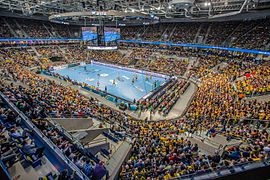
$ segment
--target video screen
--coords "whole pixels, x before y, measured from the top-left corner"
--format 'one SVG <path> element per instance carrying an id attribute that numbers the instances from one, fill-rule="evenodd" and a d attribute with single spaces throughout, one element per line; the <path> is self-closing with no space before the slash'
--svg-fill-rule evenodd
<path id="1" fill-rule="evenodd" d="M 104 31 L 105 41 L 106 42 L 114 41 L 120 39 L 120 28 L 114 28 L 104 27 Z"/>
<path id="2" fill-rule="evenodd" d="M 97 39 L 97 27 L 82 27 L 82 36 L 83 40 L 92 40 Z"/>

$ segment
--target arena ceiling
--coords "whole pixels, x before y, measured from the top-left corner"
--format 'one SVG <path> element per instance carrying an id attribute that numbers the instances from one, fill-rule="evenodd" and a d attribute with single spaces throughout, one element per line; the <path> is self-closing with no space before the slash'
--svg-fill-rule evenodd
<path id="1" fill-rule="evenodd" d="M 49 16 L 61 13 L 91 11 L 106 11 L 113 10 L 127 12 L 141 13 L 148 16 L 155 17 L 163 19 L 168 18 L 176 18 L 183 17 L 200 18 L 232 15 L 250 11 L 257 11 L 263 9 L 270 9 L 270 0 L 78 0 L 8 0 L 0 0 L 0 11 L 14 12 L 29 16 L 40 15 L 49 17 Z"/>

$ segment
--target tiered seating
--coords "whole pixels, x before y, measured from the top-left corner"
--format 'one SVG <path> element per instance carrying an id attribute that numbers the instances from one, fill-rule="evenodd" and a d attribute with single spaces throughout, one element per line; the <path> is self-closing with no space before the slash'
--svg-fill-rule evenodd
<path id="1" fill-rule="evenodd" d="M 61 132 L 55 127 L 51 125 L 46 121 L 37 119 L 32 119 L 33 123 L 41 130 L 43 134 L 47 137 L 72 161 L 89 177 L 95 176 L 95 172 L 91 172 L 91 174 L 88 174 L 85 170 L 85 163 L 89 160 L 86 160 L 90 158 L 87 153 L 85 153 L 80 149 L 70 140 Z M 18 103 L 18 107 L 23 111 L 24 109 L 31 108 L 31 105 L 24 101 L 22 100 L 26 98 L 21 98 L 17 96 L 17 94 L 10 93 L 9 91 L 5 91 L 5 95 L 7 95 L 13 101 L 19 102 Z M 32 112 L 29 117 L 41 117 L 45 115 L 41 112 Z M 27 160 L 33 163 L 33 164 L 37 164 L 37 159 L 34 155 L 31 160 L 28 156 L 26 156 Z M 24 103 L 25 107 L 22 109 L 21 103 Z M 25 144 L 22 144 L 22 148 L 24 148 Z M 11 93 L 14 90 L 10 89 Z M 98 162 L 99 162 L 98 159 L 94 159 Z M 42 150 L 36 150 L 38 152 Z M 37 103 L 35 106 L 38 107 Z M 93 165 L 91 164 L 91 166 L 95 166 Z M 20 147 L 20 145 L 17 146 Z"/>
<path id="2" fill-rule="evenodd" d="M 165 115 L 167 115 L 173 106 L 177 101 L 179 98 L 181 94 L 183 94 L 189 85 L 189 83 L 185 81 L 174 79 L 167 85 L 167 86 L 155 95 L 149 99 L 145 99 L 147 100 L 141 102 L 141 106 L 142 105 L 144 109 L 150 109 L 150 111 L 155 111 L 157 110 Z"/>
<path id="3" fill-rule="evenodd" d="M 173 42 L 182 43 L 197 43 L 198 38 L 201 37 L 203 41 L 198 43 L 204 43 L 211 45 L 239 47 L 250 49 L 256 49 L 265 50 L 265 47 L 269 44 L 270 40 L 269 31 L 269 18 L 265 19 L 248 21 L 222 22 L 200 23 L 193 22 L 191 23 L 176 23 L 174 27 L 170 24 L 163 23 L 165 24 L 152 25 L 147 28 L 145 33 L 140 38 L 150 41 L 159 41 L 162 39 L 162 35 L 164 31 L 169 32 L 173 31 L 173 32 L 169 40 Z M 136 31 L 138 31 L 138 27 L 134 28 L 128 27 L 124 28 L 123 32 L 129 32 L 124 34 L 125 39 L 134 39 Z M 210 31 L 207 30 L 210 26 Z"/>
<path id="4" fill-rule="evenodd" d="M 53 37 L 57 38 L 62 37 L 70 38 L 81 37 L 81 31 L 79 26 L 73 26 L 61 24 L 50 23 L 46 21 L 29 20 L 12 18 L 1 17 L 0 19 L 0 23 L 5 26 L 1 26 L 0 33 L 2 30 L 1 36 L 10 37 L 14 37 L 9 30 L 4 21 L 3 18 L 5 18 L 9 24 L 16 34 L 16 37 L 23 37 L 44 38 L 49 38 Z M 19 24 L 20 28 L 16 25 L 15 20 Z M 27 36 L 25 36 L 23 32 L 25 32 Z"/>
<path id="5" fill-rule="evenodd" d="M 212 24 L 212 27 L 208 35 L 206 42 L 206 44 L 217 45 L 223 45 L 226 40 L 228 40 L 228 39 L 238 25 L 238 22 L 222 22 L 224 23 L 215 24 L 217 23 Z"/>
<path id="6" fill-rule="evenodd" d="M 160 40 L 165 29 L 167 25 L 165 24 L 160 24 L 156 25 L 151 25 L 147 26 L 145 31 L 144 32 L 143 36 L 141 38 L 145 40 L 155 41 L 159 41 Z M 153 33 L 154 32 L 156 33 Z"/>
<path id="7" fill-rule="evenodd" d="M 119 59 L 121 59 L 124 55 L 117 51 L 111 50 L 113 51 L 93 51 L 89 52 L 89 57 L 91 60 L 106 61 L 112 63 L 118 63 Z"/>
<path id="8" fill-rule="evenodd" d="M 239 93 L 242 93 L 247 96 L 262 95 L 269 94 L 270 92 L 270 78 L 269 62 L 265 62 L 261 64 L 263 65 L 261 66 L 256 66 L 250 67 L 250 69 L 245 71 L 245 73 L 242 79 L 236 81 L 237 89 Z"/>
<path id="9" fill-rule="evenodd" d="M 159 72 L 166 74 L 168 73 L 171 75 L 182 75 L 185 73 L 188 63 L 188 61 L 184 60 L 179 60 L 172 58 L 163 58 L 161 57 L 154 60 L 152 60 L 148 66 L 148 68 L 150 71 Z"/>
<path id="10" fill-rule="evenodd" d="M 47 122 L 45 118 L 49 116 L 58 117 L 82 116 L 93 117 L 104 121 L 117 122 L 126 127 L 134 139 L 130 158 L 123 166 L 120 176 L 124 179 L 171 179 L 195 173 L 202 173 L 209 172 L 213 169 L 236 165 L 247 162 L 253 162 L 267 159 L 269 152 L 269 134 L 266 129 L 270 115 L 269 101 L 261 102 L 242 95 L 248 92 L 254 92 L 253 96 L 265 95 L 269 84 L 269 62 L 254 62 L 252 56 L 213 50 L 209 51 L 199 50 L 194 50 L 195 54 L 200 54 L 199 58 L 189 70 L 188 77 L 198 80 L 198 89 L 185 117 L 173 121 L 159 122 L 149 122 L 137 120 L 123 113 L 101 104 L 97 99 L 84 97 L 75 90 L 45 79 L 26 68 L 45 64 L 41 61 L 33 60 L 33 55 L 22 49 L 9 49 L 1 51 L 1 69 L 0 77 L 6 81 L 1 83 L 1 91 L 44 133 L 43 138 L 47 137 L 68 157 L 70 162 L 74 162 L 81 170 L 85 174 L 89 177 L 95 176 L 94 166 L 102 167 L 103 173 L 107 173 L 103 164 L 99 164 L 94 155 L 78 147 L 58 129 Z M 11 141 L 11 149 L 20 147 L 22 152 L 18 151 L 26 161 L 33 166 L 40 165 L 43 149 L 36 141 L 30 140 L 36 137 L 31 134 L 31 130 L 20 125 L 15 115 L 6 110 L 0 109 L 0 119 L 3 123 L 0 127 L 0 137 L 10 144 L 3 132 L 9 131 L 8 136 Z M 153 111 L 161 111 L 165 116 L 189 85 L 186 81 L 172 80 L 166 89 L 160 91 L 147 101 L 142 102 L 142 109 L 149 109 Z M 236 139 L 243 141 L 240 146 L 228 146 L 224 151 L 223 155 L 215 154 L 208 156 L 202 152 L 199 153 L 199 146 L 182 137 L 185 136 L 185 132 L 193 133 L 198 132 L 205 133 L 210 139 L 218 135 L 227 137 L 227 140 Z M 147 46 L 153 49 L 135 50 L 131 58 L 139 57 L 140 61 L 136 64 L 138 68 L 150 69 L 152 65 L 156 68 L 158 66 L 151 64 L 156 58 L 146 63 L 142 62 L 158 49 L 162 49 L 163 55 L 178 53 L 172 51 L 164 52 L 167 47 Z M 248 37 L 255 32 L 260 32 L 261 27 L 255 22 L 248 26 L 243 22 L 234 32 L 223 34 L 241 37 Z M 118 63 L 122 55 L 117 51 L 112 52 L 92 52 L 91 56 L 99 60 L 107 60 L 112 63 Z M 167 66 L 176 63 L 172 60 L 160 59 L 157 64 L 165 63 L 157 71 L 166 73 L 183 74 Z M 73 56 L 80 56 L 69 61 L 72 62 L 84 59 L 85 55 L 80 54 L 80 48 L 67 47 L 66 54 L 71 54 L 68 59 Z M 103 134 L 115 142 L 123 138 L 123 133 L 114 129 L 107 133 Z M 38 50 L 42 56 L 51 55 L 62 55 L 60 51 L 39 47 Z M 27 154 L 23 147 L 29 145 L 24 134 L 27 134 L 31 144 L 37 154 Z M 216 40 L 215 23 L 211 23 L 210 42 Z M 72 179 L 64 171 L 59 179 Z M 258 126 L 251 125 L 247 118 L 257 122 Z M 183 54 L 189 56 L 190 50 L 180 50 Z M 110 153 L 102 148 L 102 153 L 109 157 Z M 15 162 L 9 161 L 4 161 L 7 166 Z M 228 32 L 233 27 L 228 22 Z M 21 137 L 17 138 L 14 133 L 21 134 Z M 151 34 L 147 31 L 146 35 L 148 39 Z M 187 42 L 191 41 L 192 37 L 187 37 Z M 3 155 L 1 143 L 1 160 Z M 96 163 L 91 164 L 90 158 Z M 181 35 L 178 37 L 184 37 L 190 35 Z M 128 61 L 121 61 L 124 65 Z M 204 28 L 201 33 L 206 33 Z M 45 176 L 51 177 L 51 173 Z"/>
<path id="11" fill-rule="evenodd" d="M 1 23 L 0 30 L 0 38 L 5 38 L 14 37 L 13 34 L 12 34 L 4 21 L 4 19 L 0 17 L 0 25 Z"/>
<path id="12" fill-rule="evenodd" d="M 269 33 L 270 23 L 269 19 L 265 19 L 267 20 L 259 20 L 261 21 L 254 20 L 247 23 L 242 23 L 232 35 L 232 37 L 236 38 L 236 39 L 232 44 L 233 47 L 241 47 L 249 49 L 259 49 L 264 50 L 266 43 L 269 43 L 269 37 L 270 39 Z"/>
<path id="13" fill-rule="evenodd" d="M 176 26 L 175 30 L 170 39 L 171 41 L 179 43 L 192 43 L 194 39 L 198 29 L 199 29 L 200 24 L 198 23 L 178 23 L 180 24 L 176 24 Z"/>
<path id="14" fill-rule="evenodd" d="M 106 132 L 103 132 L 103 135 L 111 140 L 116 143 L 120 142 L 119 141 L 119 139 L 115 137 L 111 134 Z"/>
<path id="15" fill-rule="evenodd" d="M 40 168 L 39 176 L 45 172 L 51 169 L 47 164 L 48 159 L 52 161 L 52 155 L 48 156 L 45 147 L 42 143 L 36 136 L 30 127 L 27 127 L 23 120 L 18 117 L 16 113 L 9 109 L 7 105 L 3 103 L 0 98 L 0 141 L 1 139 L 0 148 L 1 154 L 0 152 L 1 161 L 7 168 L 8 173 L 12 174 L 13 178 L 15 179 L 20 177 L 22 172 L 15 169 L 21 166 L 28 169 L 30 175 Z M 59 164 L 58 160 L 53 160 L 58 167 L 56 168 L 58 169 L 52 168 L 49 174 L 53 175 L 56 178 L 59 174 L 57 170 L 61 170 L 63 165 Z M 31 170 L 32 169 L 29 167 L 36 168 L 36 170 Z M 44 166 L 46 166 L 46 170 L 44 170 Z M 22 176 L 25 178 L 25 175 Z M 46 165 L 43 164 L 46 163 Z"/>

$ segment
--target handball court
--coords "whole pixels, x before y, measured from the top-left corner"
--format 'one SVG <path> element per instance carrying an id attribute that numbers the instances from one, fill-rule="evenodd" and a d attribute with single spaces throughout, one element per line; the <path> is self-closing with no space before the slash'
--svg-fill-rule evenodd
<path id="1" fill-rule="evenodd" d="M 186 90 L 180 97 L 172 108 L 168 114 L 168 115 L 164 116 L 158 113 L 159 112 L 152 113 L 151 114 L 149 110 L 145 111 L 136 111 L 126 110 L 124 111 L 127 114 L 137 119 L 152 121 L 167 120 L 176 118 L 180 117 L 185 114 L 185 112 L 189 105 L 191 101 L 193 96 L 197 90 L 197 85 L 196 87 L 195 83 L 191 82 L 189 86 Z M 49 76 L 42 74 L 42 76 L 51 80 L 54 80 L 56 83 L 61 84 L 64 86 L 71 87 L 76 90 L 78 90 L 81 94 L 86 96 L 87 97 L 91 97 L 96 98 L 102 103 L 119 111 L 121 111 L 116 104 L 110 101 L 109 101 L 95 93 L 85 90 L 80 87 L 76 85 L 73 85 L 62 80 Z"/>

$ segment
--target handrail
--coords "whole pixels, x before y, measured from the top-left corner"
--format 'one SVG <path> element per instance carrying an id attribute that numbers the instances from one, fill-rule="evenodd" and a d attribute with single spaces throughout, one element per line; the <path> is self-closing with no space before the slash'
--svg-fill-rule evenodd
<path id="1" fill-rule="evenodd" d="M 8 178 L 8 180 L 12 180 L 12 178 L 5 165 L 0 158 L 0 168 L 1 166 L 3 170 Z M 0 176 L 4 177 L 6 176 L 2 175 Z"/>
<path id="2" fill-rule="evenodd" d="M 99 143 L 104 142 L 105 142 L 106 144 L 107 140 L 106 138 L 98 138 L 100 139 L 93 140 L 85 144 L 85 147 L 89 147 L 90 145 Z"/>
<path id="3" fill-rule="evenodd" d="M 266 166 L 270 166 L 270 158 L 269 158 L 258 161 L 250 161 L 242 163 L 236 164 L 237 165 L 226 167 L 228 166 L 220 166 L 215 168 L 211 168 L 198 172 L 197 172 L 190 174 L 183 175 L 176 177 L 170 179 L 211 179 L 223 176 L 230 175 L 250 170 L 256 168 L 264 167 Z M 128 174 L 131 172 L 127 172 L 123 174 Z M 238 167 L 243 167 L 239 169 Z M 202 176 L 204 177 L 199 177 Z"/>
<path id="4" fill-rule="evenodd" d="M 203 172 L 196 172 L 192 174 L 183 175 L 178 177 L 172 178 L 173 179 L 184 179 L 186 178 L 191 179 L 189 178 L 194 179 L 195 176 L 199 177 L 198 176 L 203 175 L 205 179 L 208 174 L 209 176 L 209 178 L 219 177 L 220 175 L 223 176 L 234 174 L 244 171 L 250 170 L 254 168 L 264 167 L 265 166 L 269 166 L 270 164 L 270 158 L 268 158 L 258 162 L 250 161 L 238 164 L 235 165 L 230 167 L 224 166 L 213 168 L 208 169 Z M 246 166 L 245 168 L 237 169 L 236 168 L 241 167 L 245 166 Z M 253 167 L 248 167 L 248 165 L 255 166 Z M 231 170 L 233 169 L 234 171 Z M 197 178 L 199 179 L 201 178 Z M 224 173 L 221 173 L 222 172 Z M 210 175 L 211 174 L 213 175 Z"/>
<path id="5" fill-rule="evenodd" d="M 117 42 L 122 43 L 129 43 L 142 44 L 159 45 L 173 46 L 180 47 L 189 47 L 205 49 L 215 49 L 220 50 L 233 51 L 246 53 L 257 54 L 270 55 L 270 52 L 257 50 L 246 49 L 238 48 L 230 48 L 218 46 L 201 45 L 197 44 L 182 44 L 170 42 L 159 42 L 149 41 L 131 40 L 120 40 Z"/>
<path id="6" fill-rule="evenodd" d="M 39 138 L 43 140 L 44 144 L 45 142 L 49 148 L 68 166 L 72 171 L 76 172 L 77 175 L 80 179 L 85 180 L 89 180 L 89 178 L 81 172 L 81 170 L 71 161 L 63 154 L 61 150 L 38 129 L 29 119 L 25 114 L 24 114 L 11 102 L 9 100 L 1 91 L 0 94 L 0 95 L 9 106 L 19 115 L 29 128 L 31 128 L 36 134 Z"/>
<path id="7" fill-rule="evenodd" d="M 71 135 L 70 134 L 68 131 L 66 131 L 64 127 L 58 123 L 54 121 L 51 117 L 45 119 L 49 120 L 47 121 L 50 123 L 55 127 L 61 132 L 69 139 L 75 144 L 78 144 L 78 140 Z"/>

